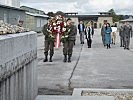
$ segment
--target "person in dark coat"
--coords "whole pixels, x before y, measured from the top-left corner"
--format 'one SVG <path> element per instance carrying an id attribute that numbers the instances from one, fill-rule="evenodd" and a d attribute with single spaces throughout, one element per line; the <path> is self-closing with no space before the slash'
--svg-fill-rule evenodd
<path id="1" fill-rule="evenodd" d="M 43 26 L 42 31 L 45 36 L 45 42 L 44 40 L 45 47 L 44 51 L 45 59 L 44 58 L 43 62 L 47 62 L 48 60 L 48 52 L 50 52 L 50 55 L 49 62 L 52 62 L 52 57 L 54 53 L 54 39 L 50 36 L 48 30 L 47 32 L 48 26 L 48 24 L 50 20 L 50 18 L 48 18 L 48 20 L 47 24 L 46 24 Z"/>
<path id="2" fill-rule="evenodd" d="M 106 46 L 105 39 L 105 31 L 106 23 L 104 23 L 101 29 L 101 33 L 103 45 Z"/>
<path id="3" fill-rule="evenodd" d="M 85 24 L 84 26 L 83 21 L 80 21 L 78 25 L 78 28 L 80 36 L 80 40 L 81 44 L 84 44 L 84 39 L 85 31 L 84 33 L 85 29 Z"/>
<path id="4" fill-rule="evenodd" d="M 105 42 L 108 50 L 108 48 L 112 48 L 110 47 L 111 41 L 111 34 L 112 30 L 109 23 L 108 22 L 105 28 Z"/>
<path id="5" fill-rule="evenodd" d="M 125 24 L 123 28 L 124 36 L 124 44 L 125 42 L 124 49 L 125 49 L 129 50 L 130 38 L 132 38 L 132 26 L 128 24 L 130 23 L 126 22 L 125 23 Z"/>
<path id="6" fill-rule="evenodd" d="M 92 40 L 92 38 L 94 34 L 94 29 L 90 22 L 89 21 L 85 29 L 85 33 L 87 41 L 88 48 L 91 48 Z"/>
<path id="7" fill-rule="evenodd" d="M 120 47 L 124 47 L 124 34 L 123 29 L 123 25 L 121 25 L 119 29 L 120 42 Z"/>
<path id="8" fill-rule="evenodd" d="M 72 21 L 69 17 L 67 20 L 67 29 L 71 30 L 68 32 L 68 35 L 67 40 L 66 38 L 64 42 L 63 40 L 63 50 L 64 60 L 62 61 L 66 62 L 69 61 L 67 62 L 71 62 L 71 60 L 73 49 L 74 43 L 76 39 L 77 30 L 76 26 L 72 24 Z"/>

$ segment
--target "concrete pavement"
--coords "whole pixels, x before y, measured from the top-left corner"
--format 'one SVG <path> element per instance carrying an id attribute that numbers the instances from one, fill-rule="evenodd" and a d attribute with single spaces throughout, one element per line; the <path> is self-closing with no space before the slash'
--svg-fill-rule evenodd
<path id="1" fill-rule="evenodd" d="M 133 39 L 131 39 L 131 43 L 130 45 L 131 50 L 123 50 L 125 49 L 119 47 L 119 38 L 117 35 L 117 40 L 116 45 L 111 45 L 111 49 L 108 49 L 108 50 L 104 47 L 103 47 L 100 34 L 100 33 L 99 29 L 95 30 L 95 35 L 93 39 L 93 41 L 92 48 L 87 48 L 87 45 L 86 40 L 84 45 L 81 45 L 79 40 L 79 36 L 78 34 L 76 44 L 74 47 L 73 55 L 71 63 L 63 63 L 62 45 L 59 49 L 55 49 L 55 53 L 53 58 L 53 62 L 48 62 L 44 63 L 43 61 L 44 57 L 43 50 L 44 46 L 43 45 L 43 36 L 38 36 L 38 85 L 39 89 L 38 94 L 55 94 L 59 95 L 60 94 L 67 95 L 71 95 L 73 90 L 73 88 L 121 88 L 133 88 L 133 84 L 132 86 L 133 80 L 133 58 L 133 51 L 132 53 L 133 45 Z"/>

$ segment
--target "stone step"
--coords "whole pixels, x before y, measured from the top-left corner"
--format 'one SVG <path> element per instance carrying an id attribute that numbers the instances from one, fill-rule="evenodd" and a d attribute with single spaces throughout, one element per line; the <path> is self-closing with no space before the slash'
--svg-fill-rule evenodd
<path id="1" fill-rule="evenodd" d="M 36 100 L 114 100 L 114 97 L 110 96 L 88 96 L 90 97 L 86 96 L 60 96 L 46 95 L 38 95 L 36 98 Z"/>

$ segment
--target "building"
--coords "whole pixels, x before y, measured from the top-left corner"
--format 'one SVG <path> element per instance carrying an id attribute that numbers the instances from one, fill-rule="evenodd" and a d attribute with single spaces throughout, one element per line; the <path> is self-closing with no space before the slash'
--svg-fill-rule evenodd
<path id="1" fill-rule="evenodd" d="M 20 6 L 20 0 L 0 0 L 0 4 L 8 6 L 15 7 L 19 8 Z"/>
<path id="2" fill-rule="evenodd" d="M 113 20 L 111 14 L 107 12 L 99 12 L 99 14 L 97 15 L 78 15 L 78 13 L 74 12 L 76 13 L 70 13 L 72 12 L 68 13 L 64 13 L 66 14 L 66 18 L 67 17 L 73 18 L 72 19 L 75 23 L 77 26 L 80 20 L 84 21 L 85 24 L 90 21 L 92 21 L 94 26 L 94 28 L 101 28 L 104 22 L 107 22 L 111 24 L 112 25 L 113 24 Z"/>
<path id="3" fill-rule="evenodd" d="M 118 28 L 123 24 L 126 22 L 128 22 L 132 27 L 133 29 L 133 19 L 131 15 L 128 19 L 121 20 L 120 19 Z"/>
<path id="4" fill-rule="evenodd" d="M 45 23 L 46 25 L 48 16 L 43 13 L 45 12 L 37 9 L 36 9 L 25 6 L 21 6 L 20 8 L 26 11 L 26 28 L 30 28 L 29 29 L 37 32 L 41 32 L 42 28 L 44 25 Z"/>
<path id="5" fill-rule="evenodd" d="M 113 19 L 110 13 L 106 12 L 99 12 L 100 15 L 77 15 L 79 20 L 82 20 L 86 23 L 90 21 L 92 21 L 95 28 L 101 28 L 104 22 L 107 22 L 111 24 L 112 26 L 113 22 Z"/>
<path id="6" fill-rule="evenodd" d="M 25 11 L 19 8 L 12 7 L 4 5 L 0 5 L 0 22 L 5 22 L 13 25 L 17 25 L 20 20 L 23 21 L 23 27 L 27 26 L 26 25 L 25 20 L 26 20 L 26 16 Z"/>

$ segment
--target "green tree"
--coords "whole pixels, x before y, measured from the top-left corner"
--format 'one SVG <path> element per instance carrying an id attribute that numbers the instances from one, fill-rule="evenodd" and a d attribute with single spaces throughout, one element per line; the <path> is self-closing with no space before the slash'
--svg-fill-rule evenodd
<path id="1" fill-rule="evenodd" d="M 113 22 L 117 22 L 123 19 L 123 16 L 122 15 L 118 15 L 116 14 L 114 9 L 111 9 L 107 12 L 110 12 L 113 18 Z"/>

